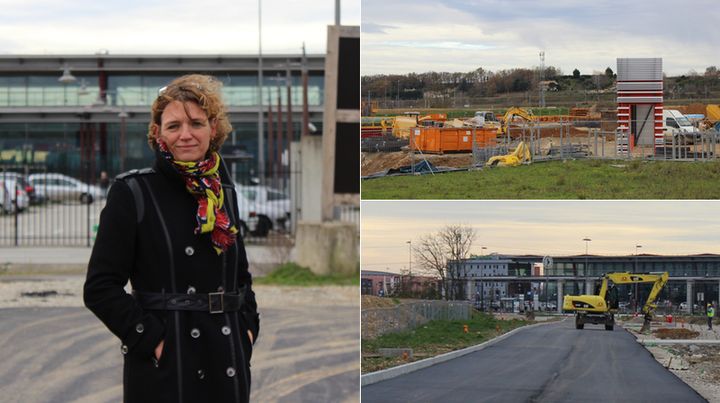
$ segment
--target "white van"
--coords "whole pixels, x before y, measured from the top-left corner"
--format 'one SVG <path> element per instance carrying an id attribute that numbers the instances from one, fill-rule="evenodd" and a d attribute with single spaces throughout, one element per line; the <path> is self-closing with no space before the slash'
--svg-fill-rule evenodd
<path id="1" fill-rule="evenodd" d="M 678 111 L 665 109 L 663 112 L 663 131 L 666 136 L 677 136 L 681 135 L 689 139 L 693 139 L 699 136 L 699 130 L 690 122 L 688 118 Z"/>

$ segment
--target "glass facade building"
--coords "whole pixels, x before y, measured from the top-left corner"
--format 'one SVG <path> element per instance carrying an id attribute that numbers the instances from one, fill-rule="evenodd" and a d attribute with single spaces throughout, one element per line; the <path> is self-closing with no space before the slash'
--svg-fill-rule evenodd
<path id="1" fill-rule="evenodd" d="M 60 172 L 94 183 L 102 170 L 113 176 L 126 170 L 148 166 L 153 158 L 146 141 L 151 105 L 161 88 L 180 75 L 192 73 L 211 74 L 224 83 L 223 94 L 234 130 L 225 143 L 245 152 L 247 169 L 255 172 L 259 153 L 258 122 L 261 107 L 264 127 L 264 158 L 269 164 L 279 157 L 278 148 L 287 149 L 287 118 L 289 105 L 292 112 L 292 138 L 297 139 L 301 131 L 303 95 L 302 69 L 308 72 L 307 98 L 310 120 L 321 133 L 324 93 L 325 55 L 309 55 L 303 60 L 302 55 L 277 55 L 263 56 L 263 84 L 262 99 L 258 94 L 258 56 L 226 55 L 164 55 L 22 56 L 0 56 L 0 166 L 15 170 L 20 165 L 32 171 Z M 281 136 L 269 137 L 270 130 L 277 132 L 278 102 L 282 113 Z M 268 116 L 270 112 L 273 123 L 269 131 Z M 72 76 L 71 80 L 59 80 L 68 74 Z"/>

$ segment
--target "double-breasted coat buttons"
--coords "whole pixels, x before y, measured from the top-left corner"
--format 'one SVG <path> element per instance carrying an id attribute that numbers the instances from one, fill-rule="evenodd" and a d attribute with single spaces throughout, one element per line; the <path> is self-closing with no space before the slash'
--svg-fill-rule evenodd
<path id="1" fill-rule="evenodd" d="M 202 379 L 201 380 L 205 378 L 205 371 L 203 369 L 199 369 L 197 372 L 197 375 L 198 379 Z"/>
<path id="2" fill-rule="evenodd" d="M 185 254 L 188 256 L 192 256 L 194 253 L 194 248 L 190 246 L 187 246 L 185 249 Z"/>
<path id="3" fill-rule="evenodd" d="M 236 373 L 234 368 L 232 367 L 228 367 L 226 371 L 226 375 L 229 377 L 233 377 L 235 374 Z"/>
<path id="4" fill-rule="evenodd" d="M 137 333 L 142 334 L 144 331 L 144 325 L 141 323 L 140 323 L 136 325 L 135 329 Z"/>
<path id="5" fill-rule="evenodd" d="M 199 338 L 200 334 L 200 333 L 199 329 L 195 328 L 193 328 L 190 333 L 191 337 L 195 339 Z"/>
<path id="6" fill-rule="evenodd" d="M 228 335 L 232 332 L 228 326 L 223 326 L 221 329 L 222 334 L 227 336 Z"/>
<path id="7" fill-rule="evenodd" d="M 121 348 L 121 352 L 124 356 L 125 355 L 128 353 L 128 349 L 127 345 L 122 345 Z"/>
<path id="8" fill-rule="evenodd" d="M 192 286 L 189 286 L 187 290 L 187 294 L 194 294 L 196 293 L 196 289 Z"/>

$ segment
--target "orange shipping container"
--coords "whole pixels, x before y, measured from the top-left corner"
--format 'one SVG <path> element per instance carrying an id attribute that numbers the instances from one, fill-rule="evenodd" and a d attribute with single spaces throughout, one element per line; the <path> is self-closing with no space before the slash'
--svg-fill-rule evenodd
<path id="1" fill-rule="evenodd" d="M 475 141 L 478 147 L 482 147 L 494 146 L 496 142 L 497 133 L 496 129 L 473 128 L 447 128 L 425 127 L 411 128 L 412 138 L 411 148 L 426 153 L 467 152 L 472 152 L 472 147 L 473 129 L 475 132 Z"/>

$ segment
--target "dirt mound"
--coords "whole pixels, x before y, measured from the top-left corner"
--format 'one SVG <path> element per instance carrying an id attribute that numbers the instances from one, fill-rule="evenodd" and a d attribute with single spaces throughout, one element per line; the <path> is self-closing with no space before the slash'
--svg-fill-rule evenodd
<path id="1" fill-rule="evenodd" d="M 392 299 L 379 297 L 370 295 L 362 295 L 361 300 L 361 309 L 377 308 L 392 307 L 396 305 Z"/>
<path id="2" fill-rule="evenodd" d="M 699 337 L 699 332 L 698 332 L 683 328 L 675 329 L 659 329 L 652 332 L 660 339 L 693 339 Z"/>
<path id="3" fill-rule="evenodd" d="M 398 152 L 361 153 L 361 174 L 364 176 L 388 170 L 388 169 L 411 165 L 412 163 L 411 153 L 404 151 Z M 462 168 L 469 167 L 472 163 L 472 153 L 464 153 L 462 154 L 448 154 L 438 155 L 428 154 L 422 155 L 416 154 L 414 160 L 415 164 L 421 162 L 424 158 L 437 167 L 444 166 Z"/>

